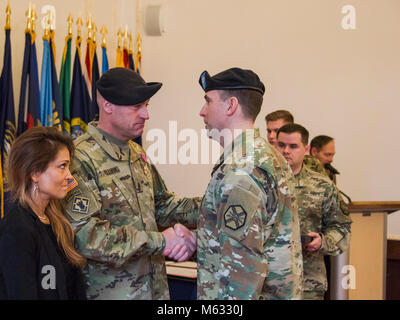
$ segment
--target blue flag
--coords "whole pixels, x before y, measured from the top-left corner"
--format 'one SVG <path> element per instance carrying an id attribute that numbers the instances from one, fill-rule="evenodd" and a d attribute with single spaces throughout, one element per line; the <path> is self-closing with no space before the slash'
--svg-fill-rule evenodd
<path id="1" fill-rule="evenodd" d="M 38 71 L 36 49 L 34 38 L 35 38 L 35 34 L 28 31 L 25 35 L 25 46 L 21 82 L 18 117 L 17 136 L 18 136 L 28 129 L 35 126 L 40 126 L 40 116 L 39 112 L 40 104 L 40 97 L 39 88 Z"/>
<path id="2" fill-rule="evenodd" d="M 7 206 L 5 203 L 7 199 L 7 193 L 8 189 L 4 173 L 4 166 L 12 143 L 16 135 L 13 91 L 12 64 L 10 38 L 10 29 L 6 29 L 6 33 L 4 51 L 4 59 L 3 68 L 0 79 L 0 155 L 0 214 L 3 219 L 5 210 L 7 210 Z"/>
<path id="3" fill-rule="evenodd" d="M 91 84 L 92 90 L 92 98 L 90 112 L 89 119 L 90 121 L 95 120 L 97 120 L 99 115 L 99 109 L 97 103 L 96 83 L 97 81 L 100 77 L 99 73 L 99 69 L 97 55 L 96 51 L 95 51 L 93 59 L 92 70 L 92 80 Z"/>
<path id="4" fill-rule="evenodd" d="M 78 39 L 76 45 L 76 51 L 74 60 L 72 81 L 71 90 L 70 104 L 71 120 L 71 135 L 73 139 L 81 135 L 87 131 L 87 125 L 89 121 L 89 113 L 90 99 L 88 90 L 82 73 L 82 69 L 80 59 L 80 39 Z"/>
<path id="5" fill-rule="evenodd" d="M 135 72 L 135 67 L 133 57 L 133 53 L 131 50 L 129 53 L 129 69 L 134 70 Z"/>
<path id="6" fill-rule="evenodd" d="M 56 126 L 59 131 L 63 131 L 63 108 L 61 96 L 60 89 L 58 81 L 55 60 L 55 46 L 54 41 L 52 38 L 50 43 L 52 50 L 50 50 L 51 72 L 51 79 L 52 97 L 53 101 L 52 110 L 52 126 Z"/>
<path id="7" fill-rule="evenodd" d="M 56 126 L 61 132 L 62 128 L 62 109 L 60 93 L 58 84 L 56 71 L 55 67 L 53 51 L 51 47 L 51 40 L 44 38 L 43 45 L 43 54 L 41 78 L 40 103 L 40 117 L 42 125 L 47 127 Z"/>
<path id="8" fill-rule="evenodd" d="M 109 66 L 107 54 L 107 50 L 105 45 L 103 45 L 102 48 L 102 74 L 103 74 L 109 70 Z"/>
<path id="9" fill-rule="evenodd" d="M 52 99 L 51 76 L 51 67 L 50 44 L 48 39 L 44 39 L 43 44 L 43 54 L 41 76 L 40 101 L 40 120 L 42 125 L 46 127 L 52 126 Z"/>

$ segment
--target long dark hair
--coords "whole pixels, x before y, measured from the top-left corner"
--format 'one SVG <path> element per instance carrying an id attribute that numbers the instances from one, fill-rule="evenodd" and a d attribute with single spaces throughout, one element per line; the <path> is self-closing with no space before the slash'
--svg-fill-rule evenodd
<path id="1" fill-rule="evenodd" d="M 14 201 L 18 201 L 23 207 L 29 207 L 29 201 L 34 202 L 31 195 L 33 186 L 32 174 L 45 172 L 50 162 L 54 160 L 60 150 L 64 147 L 68 149 L 71 159 L 74 152 L 74 145 L 71 138 L 65 135 L 53 127 L 35 127 L 26 131 L 15 140 L 11 148 L 6 164 L 7 178 L 12 195 Z M 62 213 L 59 200 L 53 199 L 49 203 L 45 211 L 57 239 L 59 245 L 63 250 L 69 261 L 75 266 L 84 267 L 86 261 L 82 256 L 78 254 L 74 247 L 74 232 L 72 226 Z"/>

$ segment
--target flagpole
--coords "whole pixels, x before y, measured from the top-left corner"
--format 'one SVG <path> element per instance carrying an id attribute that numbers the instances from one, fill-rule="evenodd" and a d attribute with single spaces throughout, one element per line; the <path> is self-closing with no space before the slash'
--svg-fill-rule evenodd
<path id="1" fill-rule="evenodd" d="M 141 60 L 142 56 L 141 51 L 141 42 L 142 42 L 140 34 L 140 0 L 136 0 L 136 30 L 137 34 L 136 41 L 136 56 L 135 71 L 140 73 L 141 71 Z M 140 64 L 140 69 L 139 67 Z"/>
<path id="2" fill-rule="evenodd" d="M 1 146 L 0 151 L 1 151 L 0 158 L 0 206 L 1 204 L 0 213 L 1 219 L 5 218 L 4 217 L 4 209 L 5 205 L 4 200 L 4 189 L 3 168 L 2 160 L 3 154 L 3 148 L 4 138 L 2 134 L 1 137 L 2 141 L 0 141 Z M 8 1 L 8 4 L 6 8 L 6 20 L 5 31 L 9 30 L 11 29 L 10 24 L 10 19 L 11 11 L 10 6 Z M 0 124 L 3 126 L 3 123 Z M 3 107 L 6 108 L 6 106 Z M 3 111 L 6 112 L 6 110 Z M 5 129 L 6 128 L 2 129 L 5 130 Z M 3 68 L 5 67 L 4 65 Z"/>
<path id="3" fill-rule="evenodd" d="M 81 45 L 82 39 L 81 34 L 81 30 L 83 22 L 82 23 L 82 18 L 79 16 L 76 23 L 77 25 L 77 32 L 76 47 L 78 50 L 79 60 L 81 57 Z"/>

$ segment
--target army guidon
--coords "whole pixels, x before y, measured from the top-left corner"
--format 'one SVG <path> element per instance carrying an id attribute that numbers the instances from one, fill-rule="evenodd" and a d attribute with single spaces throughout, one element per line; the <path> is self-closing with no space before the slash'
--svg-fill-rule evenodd
<path id="1" fill-rule="evenodd" d="M 264 86 L 254 71 L 232 68 L 211 77 L 205 71 L 200 78 L 200 83 L 206 93 L 205 98 L 206 102 L 200 113 L 212 138 L 218 141 L 224 148 L 224 153 L 215 166 L 201 206 L 201 213 L 198 225 L 198 299 L 302 299 L 302 263 L 299 222 L 294 192 L 294 183 L 293 176 L 283 157 L 260 136 L 259 130 L 253 128 L 254 121 L 261 108 Z M 232 130 L 237 128 L 243 129 L 242 133 L 230 139 L 222 139 L 213 133 L 220 132 L 224 129 Z M 242 103 L 243 95 L 247 97 L 248 103 Z"/>
<path id="2" fill-rule="evenodd" d="M 87 294 L 89 299 L 169 299 L 164 254 L 167 246 L 172 240 L 177 241 L 178 237 L 172 238 L 158 231 L 158 225 L 167 227 L 179 223 L 196 225 L 199 213 L 200 198 L 188 199 L 178 199 L 174 193 L 168 191 L 155 166 L 151 164 L 141 146 L 125 138 L 140 135 L 143 130 L 143 123 L 147 117 L 147 105 L 140 104 L 148 99 L 162 86 L 147 83 L 136 73 L 127 69 L 117 68 L 106 72 L 98 82 L 100 115 L 99 122 L 91 122 L 88 126 L 88 131 L 75 141 L 76 152 L 70 168 L 76 183 L 65 199 L 64 208 L 66 215 L 75 227 L 77 251 L 87 258 L 88 265 L 84 272 L 87 283 Z M 107 124 L 101 124 L 108 130 L 99 127 L 105 116 L 102 112 L 108 112 L 108 108 L 114 112 L 131 112 L 130 116 L 121 117 L 112 115 Z M 117 129 L 109 129 L 106 125 L 119 120 Z M 129 124 L 129 120 L 141 123 Z"/>

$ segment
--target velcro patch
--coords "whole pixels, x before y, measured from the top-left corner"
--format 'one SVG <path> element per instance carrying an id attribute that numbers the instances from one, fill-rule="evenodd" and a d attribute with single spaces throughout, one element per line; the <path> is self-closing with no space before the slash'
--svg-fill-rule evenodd
<path id="1" fill-rule="evenodd" d="M 78 183 L 74 177 L 72 175 L 72 179 L 70 180 L 69 181 L 67 192 L 71 191 L 73 189 L 78 186 Z"/>
<path id="2" fill-rule="evenodd" d="M 114 167 L 112 168 L 106 169 L 102 171 L 99 172 L 99 176 L 103 177 L 104 176 L 108 176 L 113 175 L 119 173 L 120 173 L 120 169 L 118 167 Z"/>
<path id="3" fill-rule="evenodd" d="M 224 223 L 226 227 L 232 230 L 237 230 L 244 226 L 246 222 L 247 214 L 247 213 L 243 208 L 241 205 L 232 205 L 225 211 L 224 216 Z"/>
<path id="4" fill-rule="evenodd" d="M 74 197 L 72 208 L 72 211 L 83 214 L 88 213 L 89 205 L 89 199 L 83 197 L 79 197 L 78 196 Z"/>

